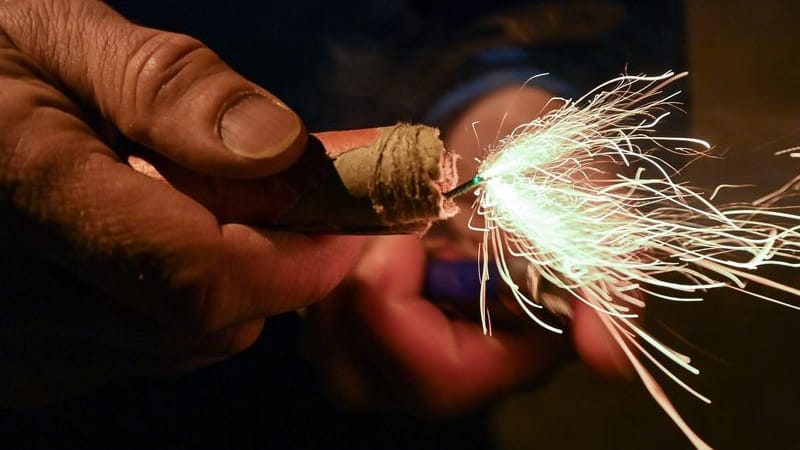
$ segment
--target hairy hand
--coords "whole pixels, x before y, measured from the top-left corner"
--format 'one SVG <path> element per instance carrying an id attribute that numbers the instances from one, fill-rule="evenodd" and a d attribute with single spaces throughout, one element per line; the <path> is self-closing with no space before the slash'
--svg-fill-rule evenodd
<path id="1" fill-rule="evenodd" d="M 237 223 L 296 195 L 292 188 L 263 178 L 289 167 L 304 149 L 306 137 L 302 121 L 273 95 L 231 71 L 213 52 L 191 37 L 135 26 L 98 1 L 32 0 L 0 3 L 0 248 L 5 258 L 0 273 L 0 405 L 32 405 L 63 397 L 121 374 L 182 369 L 214 361 L 246 348 L 256 339 L 267 316 L 301 307 L 326 295 L 350 267 L 360 250 L 350 237 L 306 237 L 289 233 L 264 233 Z M 129 152 L 150 152 L 159 163 L 181 172 L 188 196 L 166 183 L 137 173 L 126 163 Z"/>

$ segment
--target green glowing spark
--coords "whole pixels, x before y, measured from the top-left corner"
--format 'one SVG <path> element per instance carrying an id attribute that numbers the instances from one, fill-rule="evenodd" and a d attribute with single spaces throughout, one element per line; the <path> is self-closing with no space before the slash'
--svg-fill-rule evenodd
<path id="1" fill-rule="evenodd" d="M 477 176 L 458 186 L 443 195 L 447 199 L 452 199 L 461 195 L 462 195 L 471 190 L 485 181 L 485 179 L 479 176 Z"/>
<path id="2" fill-rule="evenodd" d="M 535 273 L 602 313 L 600 317 L 629 358 L 652 395 L 697 447 L 707 446 L 681 418 L 639 360 L 636 351 L 702 401 L 710 401 L 686 385 L 644 347 L 645 343 L 662 355 L 692 373 L 697 373 L 689 358 L 660 343 L 633 323 L 634 307 L 645 307 L 637 291 L 652 297 L 676 301 L 698 301 L 709 288 L 728 287 L 744 292 L 747 280 L 798 296 L 800 290 L 757 276 L 749 271 L 768 264 L 800 267 L 800 215 L 768 207 L 771 197 L 746 205 L 714 206 L 700 191 L 672 180 L 678 173 L 660 155 L 667 151 L 691 158 L 707 154 L 711 146 L 703 140 L 655 135 L 654 128 L 675 107 L 674 94 L 662 95 L 662 88 L 682 75 L 669 72 L 659 76 L 623 76 L 602 84 L 578 100 L 556 99 L 563 106 L 514 130 L 483 160 L 476 178 L 481 180 L 471 227 L 485 233 L 480 253 L 485 263 L 492 251 L 503 277 L 526 314 L 546 328 L 560 331 L 536 318 L 535 309 L 541 307 L 513 282 L 505 261 L 510 257 L 524 258 Z M 799 309 L 768 296 L 752 294 L 757 297 Z M 483 313 L 484 331 L 491 332 L 488 314 Z M 483 282 L 489 277 L 484 265 Z"/>

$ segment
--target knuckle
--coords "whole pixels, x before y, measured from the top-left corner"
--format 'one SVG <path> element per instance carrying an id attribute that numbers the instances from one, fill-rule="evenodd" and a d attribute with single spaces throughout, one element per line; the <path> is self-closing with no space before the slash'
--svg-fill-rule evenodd
<path id="1" fill-rule="evenodd" d="M 303 277 L 298 280 L 298 285 L 305 288 L 304 292 L 303 303 L 306 305 L 317 302 L 331 295 L 332 291 L 339 286 L 347 273 L 349 266 L 342 263 L 337 255 L 332 255 L 329 249 L 320 249 L 305 257 L 311 260 L 315 260 L 320 266 L 312 272 L 300 272 L 296 275 Z"/>
<path id="2" fill-rule="evenodd" d="M 80 51 L 74 37 L 80 35 L 85 32 L 87 11 L 94 6 L 92 2 L 77 2 L 65 0 L 28 0 L 26 1 L 3 2 L 0 6 L 0 28 L 19 48 L 33 56 L 38 60 L 47 61 L 50 69 L 58 69 L 60 65 L 69 60 L 71 52 Z"/>
<path id="3" fill-rule="evenodd" d="M 306 279 L 305 284 L 309 287 L 303 302 L 306 305 L 315 303 L 329 296 L 340 280 L 340 277 L 336 276 L 336 274 L 324 271 L 320 271 L 319 274 L 319 280 L 310 282 Z"/>
<path id="4" fill-rule="evenodd" d="M 34 39 L 38 33 L 34 33 L 39 23 L 45 23 L 54 6 L 50 0 L 26 0 L 24 1 L 4 2 L 0 3 L 0 28 L 2 28 L 4 34 L 9 33 L 14 35 L 21 34 Z"/>
<path id="5" fill-rule="evenodd" d="M 73 189 L 96 162 L 97 151 L 76 154 L 65 150 L 71 142 L 78 138 L 83 130 L 76 121 L 74 129 L 56 129 L 46 133 L 41 133 L 40 124 L 56 121 L 68 121 L 73 124 L 75 118 L 51 108 L 40 108 L 37 104 L 36 91 L 20 89 L 17 94 L 5 98 L 12 103 L 8 109 L 3 108 L 5 101 L 0 101 L 0 107 L 4 112 L 0 117 L 5 123 L 14 123 L 0 135 L 0 184 L 5 198 L 38 222 L 47 221 L 54 217 L 64 215 L 64 208 Z"/>
<path id="6" fill-rule="evenodd" d="M 219 331 L 231 322 L 231 310 L 235 302 L 235 292 L 231 292 L 234 287 L 229 281 L 229 275 L 227 270 L 220 270 L 220 265 L 215 262 L 194 264 L 173 275 L 171 283 L 176 286 L 178 304 L 173 313 L 177 322 L 185 326 L 194 333 L 205 334 Z"/>
<path id="7" fill-rule="evenodd" d="M 256 323 L 247 323 L 234 326 L 223 334 L 218 343 L 218 351 L 224 356 L 232 356 L 243 352 L 253 346 L 257 340 L 261 332 L 262 327 L 260 322 Z"/>
<path id="8" fill-rule="evenodd" d="M 294 309 L 308 306 L 319 302 L 329 296 L 336 286 L 339 280 L 325 270 L 311 274 L 310 272 L 296 272 L 294 275 L 295 279 L 293 283 L 289 283 L 290 288 L 287 293 L 287 298 L 291 299 L 286 309 Z"/>
<path id="9" fill-rule="evenodd" d="M 94 162 L 95 153 L 103 153 L 99 142 L 84 139 L 92 133 L 82 119 L 82 111 L 70 98 L 56 88 L 56 83 L 42 67 L 29 56 L 19 51 L 0 31 L 0 93 L 0 147 L 0 195 L 4 199 L 13 201 L 17 207 L 28 209 L 36 204 L 60 205 L 59 201 L 50 201 L 55 196 L 65 196 L 68 181 L 79 179 L 85 174 L 84 168 Z M 83 151 L 76 152 L 71 148 L 79 141 Z"/>
<path id="10" fill-rule="evenodd" d="M 119 106 L 113 113 L 118 116 L 116 122 L 124 133 L 147 142 L 147 132 L 151 121 L 158 118 L 159 113 L 169 110 L 169 106 L 173 104 L 187 93 L 199 75 L 206 71 L 214 71 L 222 61 L 199 40 L 184 34 L 173 33 L 141 28 L 133 50 L 128 57 L 122 75 Z"/>

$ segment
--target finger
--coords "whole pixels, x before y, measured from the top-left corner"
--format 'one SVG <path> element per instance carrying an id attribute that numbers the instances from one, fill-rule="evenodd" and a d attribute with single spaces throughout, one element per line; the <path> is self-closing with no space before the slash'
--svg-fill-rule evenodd
<path id="1" fill-rule="evenodd" d="M 634 374 L 631 364 L 624 352 L 614 339 L 599 316 L 600 312 L 579 301 L 574 301 L 573 306 L 574 310 L 572 322 L 572 337 L 576 350 L 584 362 L 595 371 L 610 378 L 631 378 Z"/>
<path id="2" fill-rule="evenodd" d="M 166 326 L 143 320 L 135 314 L 108 313 L 108 299 L 105 303 L 92 306 L 90 310 L 75 307 L 69 315 L 62 311 L 52 311 L 52 303 L 42 306 L 37 311 L 28 311 L 36 315 L 35 319 L 8 314 L 5 319 L 14 323 L 12 328 L 0 331 L 0 341 L 5 346 L 12 345 L 19 340 L 24 340 L 26 345 L 32 345 L 43 340 L 62 339 L 101 343 L 111 349 L 136 352 L 143 355 L 180 358 L 191 357 L 227 357 L 243 352 L 256 342 L 264 326 L 265 319 L 254 319 L 234 324 L 220 330 L 206 333 Z M 89 315 L 76 320 L 74 316 L 84 313 Z M 65 298 L 75 305 L 75 299 Z"/>
<path id="3" fill-rule="evenodd" d="M 111 121 L 128 137 L 163 154 L 172 160 L 199 172 L 227 177 L 253 177 L 271 174 L 289 166 L 300 154 L 306 142 L 304 127 L 297 115 L 271 94 L 232 71 L 217 55 L 193 38 L 134 25 L 99 1 L 40 0 L 24 2 L 5 2 L 0 5 L 0 25 L 12 42 L 83 100 L 98 107 L 105 118 Z"/>
<path id="4" fill-rule="evenodd" d="M 364 339 L 364 335 L 359 333 L 359 326 L 349 306 L 352 302 L 354 291 L 351 283 L 343 282 L 329 298 L 307 309 L 302 343 L 305 354 L 320 370 L 325 375 L 320 377 L 329 397 L 340 406 L 352 411 L 366 411 L 383 406 L 386 395 L 384 383 L 372 360 L 365 357 L 360 341 Z"/>
<path id="5" fill-rule="evenodd" d="M 424 257 L 420 244 L 411 237 L 389 237 L 381 240 L 380 247 L 369 252 L 356 268 L 356 275 L 362 282 L 355 307 L 370 338 L 361 341 L 372 348 L 373 359 L 384 362 L 384 375 L 399 381 L 399 388 L 415 394 L 415 398 L 422 406 L 423 410 L 439 414 L 450 414 L 470 407 L 544 373 L 555 362 L 563 347 L 554 336 L 535 329 L 516 334 L 498 332 L 495 336 L 485 336 L 479 325 L 458 321 L 451 322 L 436 306 L 417 295 L 421 288 Z M 397 373 L 409 375 L 398 377 Z"/>
<path id="6" fill-rule="evenodd" d="M 0 406 L 15 408 L 35 408 L 70 399 L 121 376 L 138 375 L 158 375 L 184 371 L 218 362 L 224 358 L 205 357 L 167 358 L 144 355 L 133 352 L 123 352 L 102 345 L 60 338 L 43 341 L 34 353 L 22 353 L 8 354 L 8 348 L 4 348 L 4 356 L 0 362 L 0 383 L 4 387 L 0 392 Z"/>
<path id="7" fill-rule="evenodd" d="M 0 349 L 11 346 L 30 345 L 43 340 L 69 339 L 78 341 L 102 343 L 106 346 L 151 355 L 182 357 L 193 356 L 228 356 L 241 352 L 253 344 L 260 334 L 264 324 L 263 318 L 235 324 L 211 333 L 194 332 L 165 325 L 116 302 L 109 301 L 108 296 L 95 287 L 54 265 L 32 255 L 27 251 L 7 244 L 0 247 L 0 251 L 14 256 L 13 260 L 0 261 L 0 271 L 3 275 L 3 297 L 0 304 L 4 326 L 0 328 Z"/>
<path id="8" fill-rule="evenodd" d="M 276 219 L 289 210 L 308 193 L 317 190 L 326 177 L 319 174 L 325 172 L 325 168 L 332 167 L 332 162 L 316 148 L 309 146 L 304 154 L 292 168 L 278 175 L 249 180 L 224 178 L 199 174 L 151 152 L 138 148 L 132 148 L 133 153 L 128 158 L 128 164 L 137 171 L 157 180 L 167 183 L 175 189 L 187 195 L 213 213 L 222 222 L 239 222 L 268 228 L 273 227 Z"/>
<path id="9" fill-rule="evenodd" d="M 234 180 L 208 176 L 199 178 L 197 173 L 158 157 L 151 152 L 141 153 L 141 146 L 133 146 L 128 161 L 136 170 L 166 182 L 200 202 L 219 216 L 266 227 L 308 232 L 363 233 L 393 233 L 423 231 L 437 218 L 449 214 L 452 204 L 441 204 L 440 186 L 444 181 L 419 185 L 404 194 L 399 191 L 390 199 L 379 200 L 371 187 L 378 178 L 374 158 L 379 156 L 380 138 L 398 133 L 412 140 L 425 136 L 435 140 L 435 129 L 417 130 L 410 126 L 400 124 L 392 127 L 326 132 L 314 135 L 300 160 L 294 166 L 278 175 L 251 180 Z M 417 174 L 428 180 L 428 173 L 446 173 L 453 155 L 448 153 L 427 159 L 435 165 L 437 161 L 447 167 L 431 167 L 421 171 L 414 169 L 404 170 L 404 164 L 394 164 L 393 174 L 386 173 L 388 185 L 398 187 L 416 185 L 414 180 L 405 180 L 399 173 Z M 399 146 L 391 144 L 391 148 L 398 149 L 411 141 L 398 138 Z M 438 155 L 442 149 L 435 144 L 431 149 Z M 417 187 L 428 194 L 419 194 Z"/>
<path id="10" fill-rule="evenodd" d="M 146 355 L 181 358 L 201 356 L 208 357 L 225 357 L 241 352 L 253 344 L 258 337 L 264 324 L 263 318 L 237 324 L 209 333 L 198 333 L 167 326 L 115 302 L 94 286 L 12 244 L 7 243 L 1 247 L 4 253 L 14 255 L 13 260 L 0 261 L 0 271 L 3 275 L 3 298 L 0 307 L 5 326 L 0 327 L 0 349 L 37 347 L 38 343 L 64 339 L 89 343 L 101 343 L 110 349 L 114 348 Z"/>
<path id="11" fill-rule="evenodd" d="M 15 132 L 0 134 L 0 184 L 11 210 L 3 215 L 5 225 L 36 243 L 42 257 L 52 258 L 136 308 L 160 319 L 185 322 L 207 333 L 238 323 L 294 309 L 324 296 L 341 279 L 359 253 L 358 239 L 343 237 L 312 237 L 288 233 L 263 234 L 240 224 L 220 224 L 209 211 L 167 185 L 137 173 L 118 159 L 77 115 L 75 104 L 53 88 L 36 80 L 19 62 L 26 59 L 11 49 L 0 55 L 0 79 L 5 92 L 0 98 L 0 122 Z"/>

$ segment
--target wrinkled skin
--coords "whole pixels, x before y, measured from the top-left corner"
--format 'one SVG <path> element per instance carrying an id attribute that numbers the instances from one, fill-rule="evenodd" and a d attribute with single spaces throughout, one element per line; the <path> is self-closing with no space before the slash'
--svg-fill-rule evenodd
<path id="1" fill-rule="evenodd" d="M 376 238 L 362 255 L 363 238 L 300 235 L 282 232 L 263 232 L 243 224 L 300 195 L 298 186 L 284 186 L 270 177 L 294 163 L 306 144 L 305 128 L 297 116 L 267 91 L 237 75 L 211 51 L 190 37 L 136 26 L 95 0 L 33 0 L 0 3 L 0 197 L 3 262 L 2 327 L 0 331 L 0 403 L 9 406 L 34 406 L 71 396 L 121 375 L 171 372 L 213 363 L 252 345 L 270 315 L 302 308 L 327 296 L 359 261 L 342 286 L 309 315 L 310 345 L 330 385 L 352 404 L 373 407 L 388 400 L 424 414 L 454 414 L 547 373 L 560 358 L 564 343 L 534 328 L 512 333 L 499 330 L 494 338 L 483 337 L 479 325 L 450 319 L 419 294 L 426 255 L 418 238 L 409 236 Z M 597 367 L 613 367 L 602 336 L 593 330 L 593 321 L 578 309 L 575 324 L 578 351 Z M 180 173 L 183 190 L 133 171 L 128 162 L 129 154 L 143 155 L 165 172 Z"/>
<path id="2" fill-rule="evenodd" d="M 124 374 L 182 370 L 216 361 L 246 348 L 256 340 L 267 316 L 300 308 L 325 296 L 344 276 L 360 252 L 360 238 L 263 233 L 237 222 L 273 206 L 275 186 L 265 177 L 288 167 L 302 153 L 307 135 L 299 118 L 269 93 L 233 72 L 211 51 L 190 37 L 134 26 L 98 1 L 38 1 L 0 3 L 0 202 L 4 256 L 2 314 L 0 377 L 0 404 L 26 407 L 54 401 Z M 131 169 L 124 158 L 128 151 L 149 152 L 164 164 L 195 175 L 195 199 Z M 40 279 L 54 288 L 40 290 Z M 239 110 L 239 119 L 224 113 Z"/>

